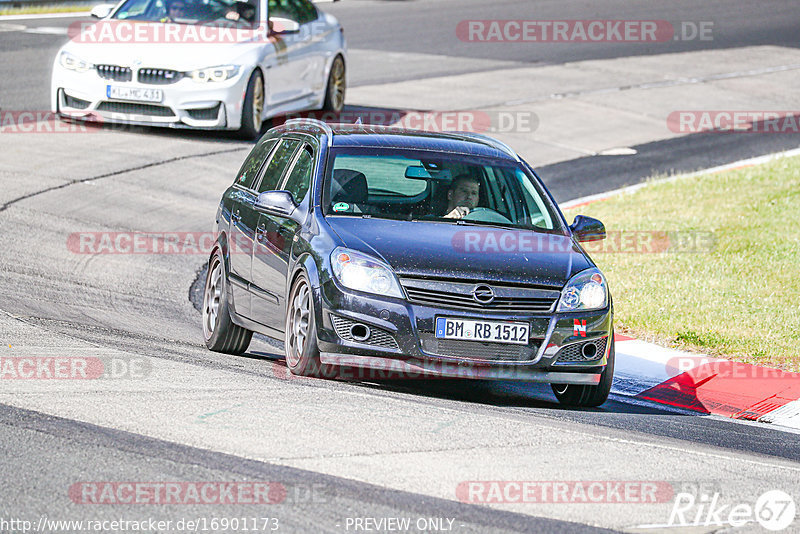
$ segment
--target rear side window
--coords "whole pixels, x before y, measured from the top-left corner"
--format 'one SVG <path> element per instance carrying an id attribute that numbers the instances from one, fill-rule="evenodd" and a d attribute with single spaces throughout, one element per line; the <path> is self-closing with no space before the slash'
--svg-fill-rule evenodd
<path id="1" fill-rule="evenodd" d="M 292 139 L 283 139 L 278 147 L 273 153 L 269 161 L 262 172 L 262 178 L 258 190 L 259 193 L 276 189 L 285 170 L 290 162 L 294 152 L 300 143 L 300 141 Z"/>
<path id="2" fill-rule="evenodd" d="M 277 139 L 270 139 L 256 146 L 251 152 L 243 165 L 235 182 L 236 184 L 248 189 L 252 189 L 259 172 L 270 152 L 277 142 Z"/>
<path id="3" fill-rule="evenodd" d="M 314 160 L 312 149 L 307 144 L 300 151 L 297 157 L 294 165 L 287 179 L 283 189 L 291 193 L 296 203 L 300 203 L 305 196 L 310 186 Z"/>

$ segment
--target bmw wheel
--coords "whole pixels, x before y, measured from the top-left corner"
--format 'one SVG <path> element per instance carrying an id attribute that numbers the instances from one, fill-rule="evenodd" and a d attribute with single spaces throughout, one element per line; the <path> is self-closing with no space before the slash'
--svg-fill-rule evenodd
<path id="1" fill-rule="evenodd" d="M 264 79 L 259 69 L 255 69 L 249 80 L 242 108 L 241 126 L 239 132 L 240 136 L 245 139 L 256 139 L 260 134 L 263 123 L 262 117 L 264 108 L 265 96 Z"/>
<path id="2" fill-rule="evenodd" d="M 287 367 L 294 375 L 322 377 L 331 377 L 334 371 L 333 366 L 321 364 L 319 357 L 319 352 L 317 344 L 316 325 L 312 292 L 306 274 L 300 274 L 292 287 L 287 304 L 285 350 Z"/>
<path id="3" fill-rule="evenodd" d="M 613 378 L 615 355 L 615 350 L 612 331 L 611 336 L 611 347 L 609 351 L 608 361 L 606 366 L 601 375 L 600 382 L 596 385 L 579 385 L 551 384 L 552 389 L 560 403 L 566 405 L 584 407 L 596 407 L 602 405 L 607 399 L 611 389 Z"/>
<path id="4" fill-rule="evenodd" d="M 202 315 L 204 339 L 208 348 L 214 351 L 230 354 L 240 354 L 246 351 L 251 341 L 253 332 L 234 324 L 230 318 L 227 299 L 227 283 L 222 255 L 219 249 L 216 249 L 211 257 L 204 291 Z"/>
<path id="5" fill-rule="evenodd" d="M 323 111 L 330 111 L 338 113 L 342 111 L 344 107 L 346 88 L 346 74 L 344 61 L 342 56 L 337 56 L 334 60 L 330 71 L 325 98 L 323 106 Z"/>

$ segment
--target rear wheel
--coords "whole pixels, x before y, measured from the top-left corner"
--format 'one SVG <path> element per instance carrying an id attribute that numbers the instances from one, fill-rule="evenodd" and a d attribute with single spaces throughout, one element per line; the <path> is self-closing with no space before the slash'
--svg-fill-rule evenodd
<path id="1" fill-rule="evenodd" d="M 238 134 L 245 139 L 256 139 L 260 134 L 263 123 L 262 117 L 264 108 L 265 95 L 264 84 L 264 80 L 260 70 L 256 69 L 251 76 L 247 88 L 242 108 L 241 126 Z"/>
<path id="2" fill-rule="evenodd" d="M 344 107 L 346 87 L 345 65 L 342 56 L 337 56 L 334 60 L 331 68 L 328 80 L 326 94 L 323 106 L 323 111 L 330 111 L 338 113 L 342 111 Z"/>
<path id="3" fill-rule="evenodd" d="M 596 385 L 581 385 L 551 384 L 552 389 L 560 403 L 565 405 L 585 407 L 596 407 L 602 405 L 607 399 L 610 392 L 613 379 L 615 356 L 615 350 L 612 331 L 611 336 L 611 347 L 609 353 L 607 364 L 601 375 L 600 382 Z"/>
<path id="4" fill-rule="evenodd" d="M 287 305 L 285 348 L 287 366 L 293 374 L 304 376 L 327 377 L 333 376 L 335 370 L 333 366 L 321 364 L 319 357 L 319 350 L 317 344 L 317 332 L 312 291 L 305 274 L 300 274 L 293 285 Z"/>
<path id="5" fill-rule="evenodd" d="M 253 332 L 234 324 L 230 318 L 227 300 L 227 282 L 221 253 L 218 248 L 212 256 L 209 265 L 203 300 L 202 318 L 205 343 L 210 350 L 230 354 L 240 354 L 245 352 L 250 344 Z"/>

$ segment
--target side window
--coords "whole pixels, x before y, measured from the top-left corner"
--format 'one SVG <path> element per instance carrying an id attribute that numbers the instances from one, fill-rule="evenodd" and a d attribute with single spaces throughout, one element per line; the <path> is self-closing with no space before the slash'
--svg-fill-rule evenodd
<path id="1" fill-rule="evenodd" d="M 289 19 L 297 22 L 303 24 L 316 20 L 318 14 L 315 6 L 309 0 L 269 0 L 268 4 L 269 16 Z"/>
<path id="2" fill-rule="evenodd" d="M 314 164 L 314 159 L 311 147 L 306 144 L 300 152 L 292 169 L 283 187 L 283 189 L 291 193 L 296 203 L 300 203 L 302 201 L 310 187 L 312 172 Z"/>
<path id="3" fill-rule="evenodd" d="M 277 139 L 269 139 L 258 145 L 252 150 L 242 167 L 239 174 L 236 179 L 235 184 L 239 185 L 248 189 L 252 189 L 255 181 L 270 152 L 277 142 Z"/>
<path id="4" fill-rule="evenodd" d="M 276 189 L 285 170 L 290 162 L 295 150 L 300 143 L 300 141 L 292 139 L 283 139 L 277 149 L 273 153 L 271 158 L 262 172 L 262 178 L 258 190 L 259 193 Z"/>

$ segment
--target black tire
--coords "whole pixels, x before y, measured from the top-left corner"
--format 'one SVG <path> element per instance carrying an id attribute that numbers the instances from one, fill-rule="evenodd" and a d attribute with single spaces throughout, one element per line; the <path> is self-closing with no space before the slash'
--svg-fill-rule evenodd
<path id="1" fill-rule="evenodd" d="M 334 376 L 336 370 L 334 366 L 321 364 L 319 356 L 319 351 L 317 343 L 317 330 L 312 292 L 306 275 L 301 273 L 294 282 L 287 301 L 285 345 L 286 363 L 288 369 L 295 375 L 325 378 L 330 378 Z"/>
<path id="2" fill-rule="evenodd" d="M 552 384 L 551 387 L 560 404 L 582 407 L 596 407 L 601 405 L 607 400 L 612 386 L 615 357 L 615 350 L 612 330 L 611 339 L 611 346 L 607 364 L 601 375 L 600 382 L 596 385 L 592 386 L 588 385 L 576 385 Z"/>
<path id="3" fill-rule="evenodd" d="M 249 140 L 257 139 L 260 135 L 263 125 L 262 116 L 265 99 L 265 90 L 263 77 L 259 69 L 255 69 L 249 80 L 242 108 L 241 126 L 238 133 L 241 138 Z"/>
<path id="4" fill-rule="evenodd" d="M 334 60 L 331 67 L 326 88 L 326 93 L 323 105 L 323 111 L 339 113 L 343 111 L 346 91 L 346 73 L 344 61 L 342 56 L 337 56 Z"/>
<path id="5" fill-rule="evenodd" d="M 253 332 L 237 325 L 231 321 L 227 299 L 227 289 L 228 283 L 222 256 L 220 250 L 216 249 L 210 259 L 204 293 L 202 314 L 204 338 L 207 347 L 213 351 L 230 354 L 241 354 L 246 351 L 251 341 Z"/>

